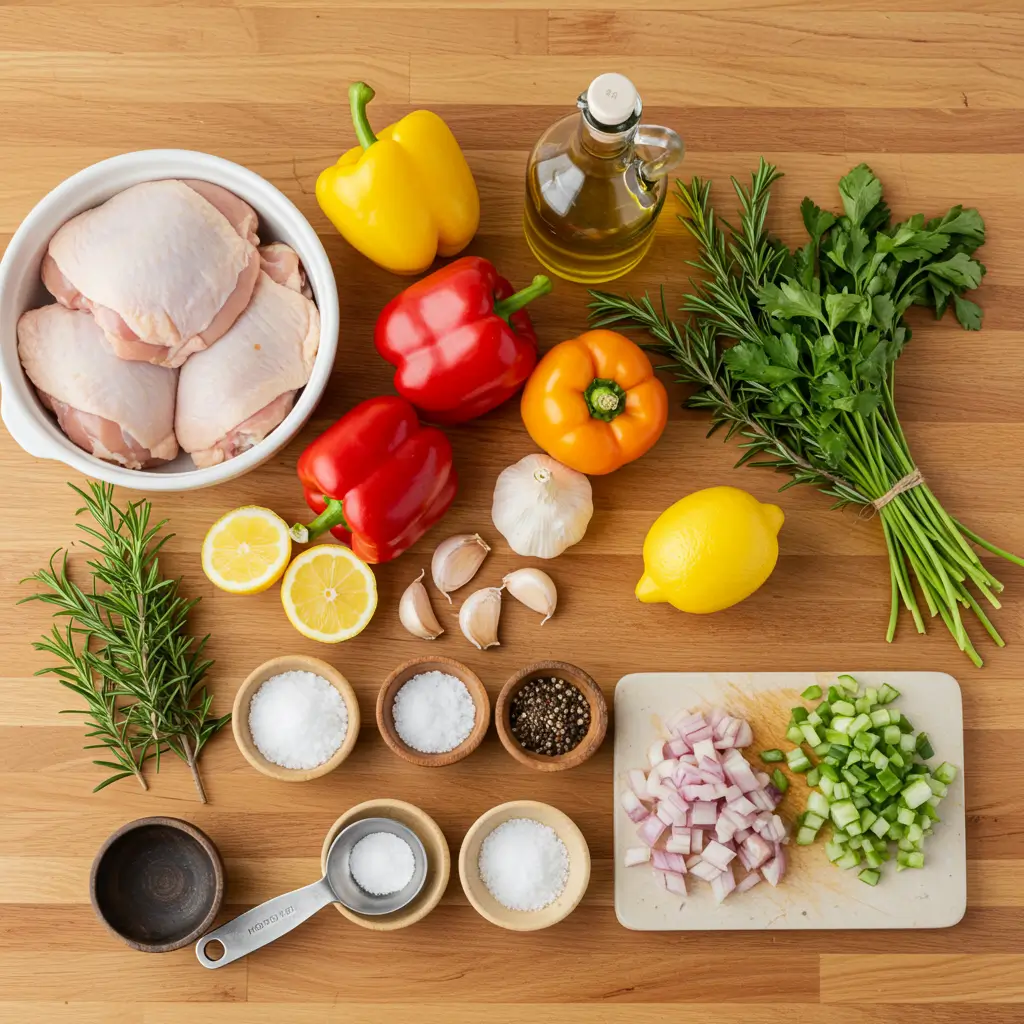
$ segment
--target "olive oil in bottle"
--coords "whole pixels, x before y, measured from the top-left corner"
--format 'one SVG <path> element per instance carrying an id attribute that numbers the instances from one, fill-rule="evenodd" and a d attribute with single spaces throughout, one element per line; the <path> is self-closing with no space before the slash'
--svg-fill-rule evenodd
<path id="1" fill-rule="evenodd" d="M 642 105 L 634 85 L 622 75 L 606 74 L 597 77 L 576 102 L 580 111 L 558 121 L 547 130 L 535 146 L 527 168 L 524 231 L 532 252 L 546 269 L 569 280 L 590 284 L 611 281 L 637 266 L 652 243 L 655 224 L 667 194 L 666 176 L 683 158 L 683 142 L 675 132 L 659 126 L 639 124 Z"/>

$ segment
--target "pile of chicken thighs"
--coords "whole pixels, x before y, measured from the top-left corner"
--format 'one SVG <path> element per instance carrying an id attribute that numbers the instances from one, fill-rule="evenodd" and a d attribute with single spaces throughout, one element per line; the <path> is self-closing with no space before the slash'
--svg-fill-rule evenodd
<path id="1" fill-rule="evenodd" d="M 19 355 L 26 374 L 66 435 L 87 452 L 130 469 L 143 469 L 174 459 L 182 448 L 199 468 L 216 465 L 253 447 L 283 421 L 310 375 L 320 340 L 320 320 L 296 252 L 283 243 L 259 246 L 257 215 L 249 205 L 222 187 L 201 181 L 160 180 L 138 184 L 66 222 L 51 239 L 41 270 L 43 283 L 58 302 L 25 313 L 18 322 Z"/>

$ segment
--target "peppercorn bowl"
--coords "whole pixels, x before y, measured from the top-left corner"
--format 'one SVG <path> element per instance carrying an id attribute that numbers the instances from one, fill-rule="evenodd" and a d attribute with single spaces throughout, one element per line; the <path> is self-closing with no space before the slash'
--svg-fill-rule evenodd
<path id="1" fill-rule="evenodd" d="M 507 681 L 498 695 L 495 710 L 495 719 L 498 735 L 505 749 L 519 762 L 538 771 L 553 772 L 576 767 L 590 758 L 602 744 L 608 728 L 608 707 L 601 689 L 590 675 L 575 665 L 559 661 L 543 661 L 526 666 Z M 549 754 L 527 749 L 513 732 L 512 718 L 513 702 L 526 685 L 552 679 L 569 683 L 579 691 L 587 701 L 589 712 L 589 725 L 577 744 L 563 753 Z"/>
<path id="2" fill-rule="evenodd" d="M 490 699 L 479 677 L 466 666 L 452 658 L 437 657 L 410 660 L 399 666 L 386 678 L 379 692 L 376 707 L 376 719 L 381 735 L 389 747 L 402 758 L 420 767 L 441 767 L 453 764 L 468 756 L 479 746 L 487 731 L 490 721 Z M 475 715 L 472 730 L 462 742 L 449 751 L 434 753 L 426 753 L 409 746 L 402 738 L 395 725 L 393 710 L 396 694 L 412 677 L 432 671 L 441 672 L 459 679 L 466 687 L 474 703 Z"/>
<path id="3" fill-rule="evenodd" d="M 512 931 L 533 931 L 547 928 L 565 919 L 581 901 L 588 887 L 591 867 L 589 848 L 585 838 L 575 822 L 559 809 L 538 801 L 520 800 L 500 804 L 481 815 L 466 833 L 459 854 L 459 876 L 464 891 L 473 908 L 492 924 Z M 522 819 L 535 821 L 550 827 L 564 844 L 568 858 L 568 875 L 564 888 L 554 901 L 538 910 L 513 910 L 503 905 L 488 889 L 481 876 L 479 862 L 484 840 L 502 824 L 513 819 Z"/>
<path id="4" fill-rule="evenodd" d="M 320 777 L 334 770 L 348 757 L 355 745 L 360 727 L 360 714 L 358 702 L 353 688 L 344 676 L 330 665 L 319 659 L 303 655 L 285 655 L 266 662 L 258 667 L 244 680 L 236 694 L 232 711 L 232 731 L 238 748 L 249 764 L 268 777 L 287 782 L 302 782 Z M 321 764 L 311 769 L 286 768 L 269 760 L 258 749 L 250 731 L 249 718 L 251 701 L 264 682 L 276 675 L 292 671 L 310 672 L 324 679 L 339 691 L 345 703 L 347 712 L 347 729 L 341 745 L 334 754 Z"/>

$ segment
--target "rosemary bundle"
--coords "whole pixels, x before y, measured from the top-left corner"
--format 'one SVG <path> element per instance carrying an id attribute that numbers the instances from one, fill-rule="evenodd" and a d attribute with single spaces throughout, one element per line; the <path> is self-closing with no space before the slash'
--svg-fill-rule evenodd
<path id="1" fill-rule="evenodd" d="M 158 555 L 172 534 L 159 535 L 166 521 L 151 523 L 151 504 L 144 499 L 119 509 L 113 502 L 113 486 L 90 482 L 88 493 L 70 484 L 85 502 L 76 514 L 89 513 L 93 522 L 76 524 L 89 538 L 82 543 L 98 556 L 87 562 L 92 578 L 91 588 L 84 590 L 68 577 L 68 550 L 56 551 L 47 567 L 27 577 L 45 589 L 19 602 L 40 601 L 55 608 L 52 632 L 33 644 L 35 649 L 52 655 L 59 664 L 39 670 L 36 675 L 52 674 L 83 699 L 87 707 L 63 713 L 86 715 L 91 743 L 85 749 L 105 749 L 110 758 L 93 762 L 111 772 L 93 791 L 132 776 L 147 790 L 143 768 L 150 760 L 159 772 L 161 755 L 171 752 L 187 764 L 202 803 L 207 801 L 197 762 L 205 742 L 229 721 L 230 715 L 217 718 L 211 715 L 212 698 L 202 681 L 212 663 L 202 655 L 208 637 L 197 640 L 187 632 L 187 617 L 196 603 L 179 595 L 179 580 L 162 577 Z"/>
<path id="2" fill-rule="evenodd" d="M 984 224 L 978 211 L 957 206 L 931 221 L 918 214 L 893 226 L 879 181 L 865 164 L 855 168 L 838 183 L 844 213 L 835 215 L 806 198 L 800 207 L 809 242 L 792 252 L 765 229 L 772 184 L 782 175 L 762 159 L 747 188 L 731 179 L 741 207 L 737 228 L 715 215 L 708 181 L 677 182 L 682 221 L 698 243 L 698 258 L 689 264 L 702 273 L 681 307 L 691 318 L 680 324 L 650 300 L 593 291 L 591 309 L 595 326 L 645 329 L 678 380 L 696 387 L 687 404 L 711 413 L 711 433 L 725 427 L 726 438 L 741 437 L 739 465 L 767 466 L 792 476 L 782 489 L 801 483 L 814 485 L 835 499 L 835 507 L 857 505 L 880 520 L 889 555 L 891 602 L 886 640 L 894 638 L 901 601 L 921 633 L 926 631 L 918 594 L 932 617 L 940 616 L 961 649 L 979 666 L 983 662 L 965 628 L 963 611 L 971 613 L 999 647 L 1004 644 L 978 598 L 998 609 L 1002 585 L 981 561 L 972 544 L 1022 566 L 1024 561 L 988 542 L 947 514 L 915 465 L 895 408 L 895 362 L 912 335 L 903 315 L 913 304 L 931 306 L 939 318 L 951 307 L 964 329 L 979 330 L 983 311 L 964 294 L 979 285 L 985 269 L 972 255 L 985 239 Z"/>

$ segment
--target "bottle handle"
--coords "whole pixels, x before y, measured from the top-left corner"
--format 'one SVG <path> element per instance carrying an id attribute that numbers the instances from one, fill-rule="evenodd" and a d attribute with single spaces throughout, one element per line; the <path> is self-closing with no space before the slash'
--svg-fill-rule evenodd
<path id="1" fill-rule="evenodd" d="M 641 180 L 649 185 L 666 176 L 683 161 L 685 150 L 684 142 L 677 133 L 663 126 L 656 125 L 640 124 L 633 145 L 655 149 L 661 151 L 650 160 L 640 162 L 639 173 Z"/>

